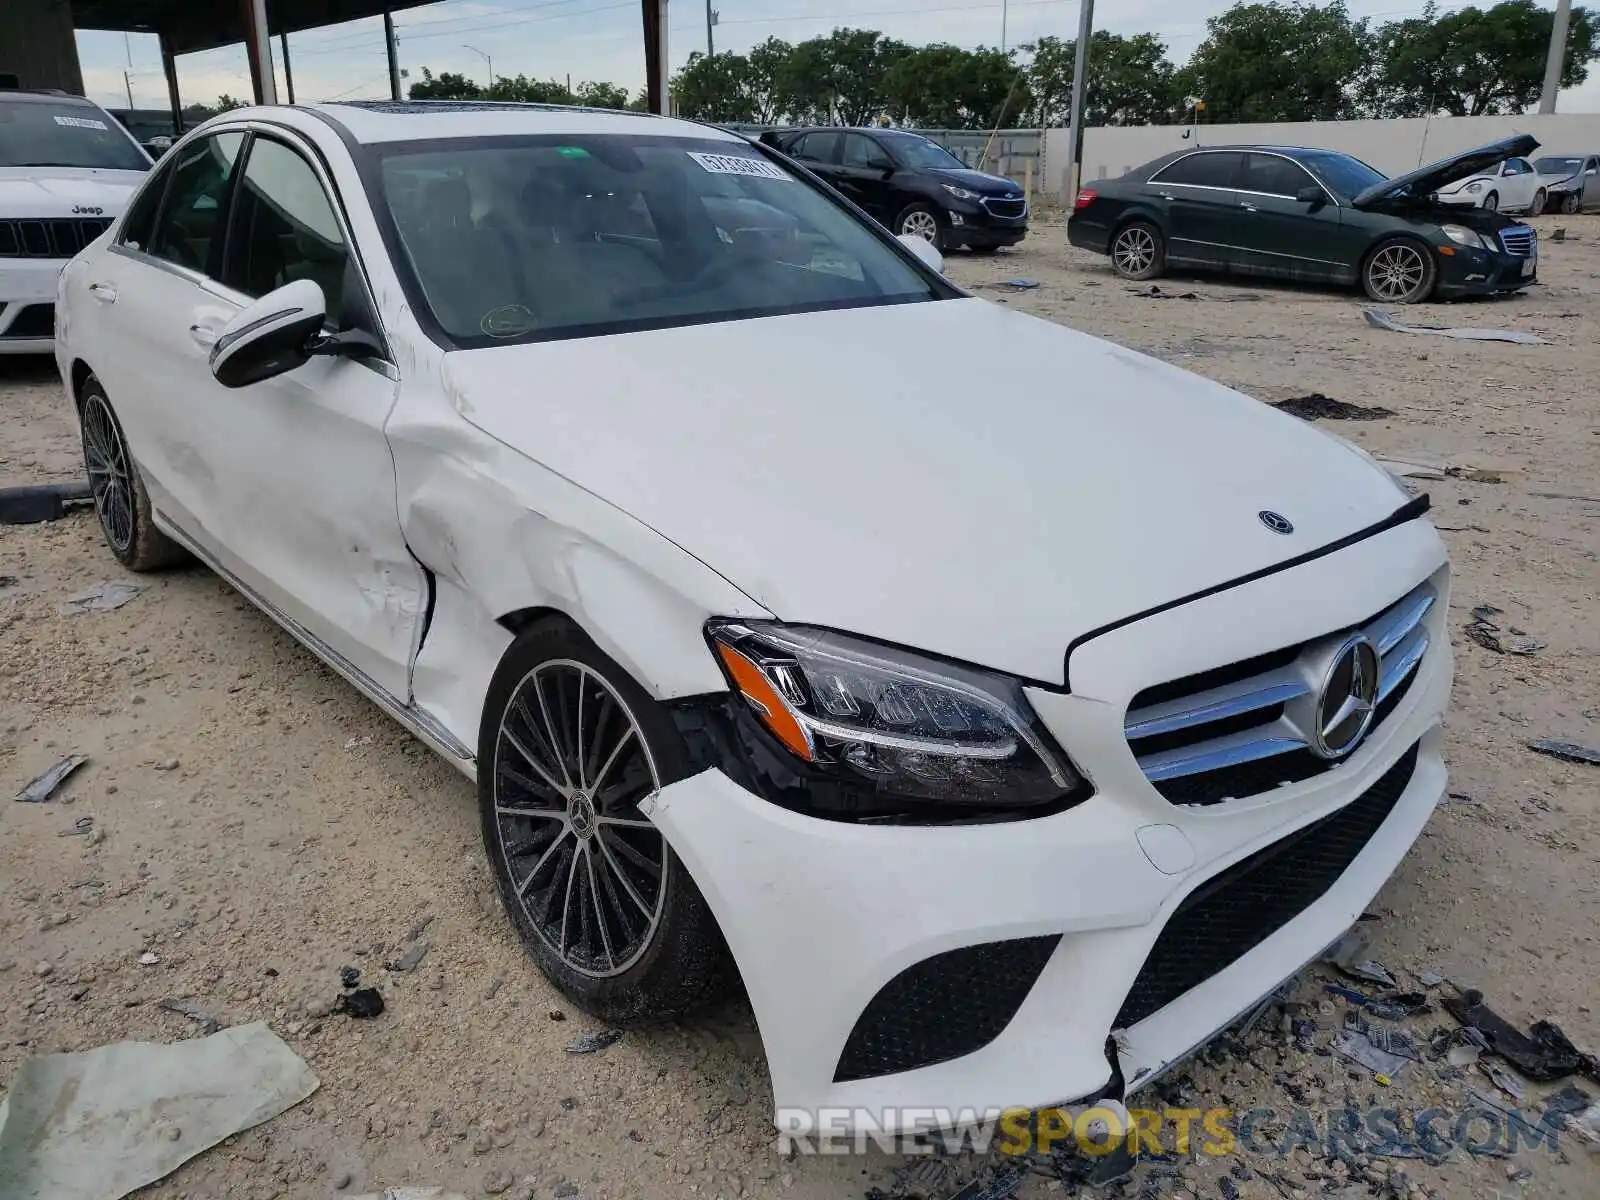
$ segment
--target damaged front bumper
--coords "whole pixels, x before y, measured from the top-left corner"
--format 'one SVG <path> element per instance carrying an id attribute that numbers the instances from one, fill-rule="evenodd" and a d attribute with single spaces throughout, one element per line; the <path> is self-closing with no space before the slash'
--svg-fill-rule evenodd
<path id="1" fill-rule="evenodd" d="M 778 807 L 712 768 L 664 788 L 647 809 L 704 893 L 735 957 L 762 1031 L 781 1128 L 789 1112 L 854 1113 L 887 1131 L 915 1129 L 930 1108 L 951 1113 L 1040 1108 L 1137 1090 L 1255 1004 L 1351 926 L 1418 836 L 1445 786 L 1439 731 L 1452 671 L 1445 639 L 1422 661 L 1403 701 L 1349 759 L 1315 778 L 1242 801 L 1199 807 L 1169 803 L 1146 782 L 1121 732 L 1128 698 L 1178 661 L 1233 661 L 1358 621 L 1439 569 L 1444 554 L 1430 525 L 1415 521 L 1321 559 L 1125 627 L 1089 644 L 1073 658 L 1074 693 L 1029 690 L 1038 715 L 1095 781 L 1095 796 L 1056 816 L 997 824 L 909 827 L 827 820 Z M 1314 869 L 1321 874 L 1270 930 L 1249 928 L 1251 913 Z M 1207 945 L 1211 928 L 1237 931 L 1235 945 Z"/>

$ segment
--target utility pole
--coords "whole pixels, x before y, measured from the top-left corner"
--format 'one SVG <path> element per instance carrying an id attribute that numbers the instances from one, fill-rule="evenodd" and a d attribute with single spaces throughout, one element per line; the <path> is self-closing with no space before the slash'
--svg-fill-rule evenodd
<path id="1" fill-rule="evenodd" d="M 1002 0 L 1002 24 L 1000 44 L 1000 50 L 1005 53 L 1007 45 L 1008 0 Z"/>
<path id="2" fill-rule="evenodd" d="M 463 44 L 463 48 L 467 49 L 478 55 L 484 59 L 487 65 L 489 84 L 491 90 L 494 84 L 494 76 L 492 66 L 492 57 L 488 54 L 477 48 L 470 45 Z"/>
<path id="3" fill-rule="evenodd" d="M 1539 110 L 1540 114 L 1552 114 L 1556 112 L 1558 94 L 1566 56 L 1566 45 L 1571 13 L 1571 0 L 1557 0 Z"/>
<path id="4" fill-rule="evenodd" d="M 398 104 L 402 99 L 398 61 L 398 40 L 392 14 L 386 5 L 382 13 L 384 25 L 386 56 L 390 89 L 390 100 Z"/>
<path id="5" fill-rule="evenodd" d="M 1080 20 L 1076 47 L 1074 76 L 1069 119 L 1069 161 L 1063 180 L 1063 203 L 1070 213 L 1075 205 L 1080 182 L 1087 75 L 1089 60 L 1089 49 L 1093 26 L 1093 0 L 1080 0 Z"/>
<path id="6" fill-rule="evenodd" d="M 708 57 L 714 56 L 715 52 L 714 45 L 713 28 L 718 22 L 718 12 L 712 8 L 711 0 L 706 0 L 706 19 L 707 53 Z"/>
<path id="7" fill-rule="evenodd" d="M 286 30 L 280 30 L 280 43 L 285 72 L 285 80 L 289 105 L 295 104 L 295 97 L 288 43 Z"/>

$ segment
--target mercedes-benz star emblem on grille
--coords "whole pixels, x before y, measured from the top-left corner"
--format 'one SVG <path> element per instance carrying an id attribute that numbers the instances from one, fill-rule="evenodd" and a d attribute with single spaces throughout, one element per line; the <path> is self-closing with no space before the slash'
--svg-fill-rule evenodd
<path id="1" fill-rule="evenodd" d="M 1379 683 L 1380 660 L 1376 648 L 1364 635 L 1355 635 L 1334 653 L 1318 698 L 1314 726 L 1310 732 L 1310 749 L 1325 759 L 1339 759 L 1353 751 L 1367 732 L 1373 719 Z"/>
<path id="2" fill-rule="evenodd" d="M 1295 527 L 1288 519 L 1280 514 L 1270 510 L 1263 510 L 1258 513 L 1258 518 L 1268 529 L 1280 534 L 1287 535 L 1293 533 Z"/>

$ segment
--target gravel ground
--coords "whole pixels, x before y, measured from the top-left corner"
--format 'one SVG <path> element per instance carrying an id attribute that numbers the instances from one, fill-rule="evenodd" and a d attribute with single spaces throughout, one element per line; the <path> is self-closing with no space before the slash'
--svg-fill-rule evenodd
<path id="1" fill-rule="evenodd" d="M 995 1161 L 867 1156 L 781 1159 L 773 1149 L 764 1061 L 748 1005 L 736 998 L 694 1022 L 629 1035 L 597 1055 L 567 1055 L 566 1044 L 595 1025 L 565 1004 L 524 957 L 498 910 L 480 850 L 471 788 L 213 576 L 198 568 L 138 579 L 147 590 L 118 611 L 63 617 L 56 605 L 98 579 L 125 580 L 82 513 L 47 526 L 0 528 L 0 787 L 7 796 L 65 752 L 90 756 L 50 805 L 0 805 L 0 1085 L 31 1056 L 132 1038 L 165 1042 L 195 1034 L 195 1023 L 156 1002 L 188 996 L 227 1025 L 265 1019 L 314 1067 L 322 1089 L 291 1112 L 202 1155 L 141 1195 L 153 1197 L 327 1197 L 400 1184 L 440 1184 L 471 1196 L 845 1198 L 869 1191 L 942 1200 Z M 1454 556 L 1457 692 L 1447 732 L 1454 794 L 1371 908 L 1373 953 L 1410 988 L 1425 971 L 1477 988 L 1516 1025 L 1551 1016 L 1581 1048 L 1600 1049 L 1596 1011 L 1600 769 L 1535 756 L 1524 743 L 1543 735 L 1600 745 L 1600 391 L 1600 221 L 1566 218 L 1577 239 L 1551 243 L 1547 217 L 1543 285 L 1511 300 L 1409 309 L 1408 320 L 1531 330 L 1554 344 L 1533 347 L 1400 335 L 1367 328 L 1354 295 L 1194 278 L 1161 281 L 1171 300 L 1136 295 L 1097 258 L 1064 248 L 1061 227 L 1039 226 L 1024 248 L 992 257 L 952 256 L 950 274 L 986 297 L 1150 352 L 1272 402 L 1312 393 L 1395 411 L 1389 419 L 1329 424 L 1379 455 L 1466 469 L 1424 484 Z M 1569 1135 L 1558 1152 L 1523 1149 L 1510 1158 L 1453 1153 L 1444 1162 L 1325 1154 L 1181 1156 L 1141 1165 L 1124 1196 L 1571 1197 L 1600 1195 L 1600 1159 Z M 1479 1071 L 1413 1063 L 1385 1086 L 1326 1052 L 1347 1007 L 1313 970 L 1302 978 L 1287 1015 L 1317 1022 L 1308 1052 L 1295 1048 L 1275 1010 L 1243 1039 L 1223 1041 L 1164 1089 L 1163 1102 L 1195 1108 L 1464 1108 L 1470 1090 L 1499 1094 Z M 0 486 L 80 476 L 76 434 L 51 363 L 0 359 Z M 1547 645 L 1529 657 L 1494 653 L 1459 636 L 1476 605 Z M 346 964 L 383 989 L 389 1008 L 373 1022 L 325 1015 Z M 1041 1166 L 1015 1193 L 1024 1200 L 1063 1193 Z M 1455 1023 L 1436 1009 L 1400 1024 L 1421 1036 Z M 384 966 L 419 945 L 427 952 L 409 972 Z M 94 837 L 56 836 L 92 814 Z M 1041 286 L 1012 292 L 999 283 L 1018 276 Z M 1010 386 L 1005 361 L 995 358 L 994 386 Z M 1522 1104 L 1537 1112 L 1542 1084 Z"/>

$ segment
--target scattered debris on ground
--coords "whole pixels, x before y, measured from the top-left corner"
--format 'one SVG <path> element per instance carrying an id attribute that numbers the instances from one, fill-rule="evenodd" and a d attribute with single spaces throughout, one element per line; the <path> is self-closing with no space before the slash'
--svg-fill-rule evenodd
<path id="1" fill-rule="evenodd" d="M 1592 765 L 1600 765 L 1600 749 L 1569 742 L 1547 739 L 1539 739 L 1528 742 L 1529 748 L 1540 754 L 1570 762 Z"/>
<path id="2" fill-rule="evenodd" d="M 1193 301 L 1200 299 L 1198 293 L 1192 291 L 1177 293 L 1166 291 L 1156 284 L 1152 284 L 1144 288 L 1128 288 L 1129 294 L 1145 298 L 1164 300 L 1176 299 L 1180 300 Z"/>
<path id="3" fill-rule="evenodd" d="M 332 1007 L 333 1012 L 346 1014 L 355 1019 L 372 1019 L 382 1014 L 385 1009 L 385 1003 L 381 994 L 376 988 L 369 987 L 356 989 L 340 995 Z"/>
<path id="4" fill-rule="evenodd" d="M 169 997 L 158 1002 L 159 1008 L 187 1017 L 199 1023 L 203 1035 L 213 1034 L 222 1028 L 222 1022 L 195 999 L 184 997 Z"/>
<path id="5" fill-rule="evenodd" d="M 25 785 L 16 795 L 15 800 L 25 803 L 44 803 L 50 801 L 64 781 L 88 761 L 86 755 L 69 755 L 60 759 L 44 772 Z"/>
<path id="6" fill-rule="evenodd" d="M 1334 420 L 1374 420 L 1392 417 L 1396 414 L 1391 410 L 1380 406 L 1368 407 L 1337 400 L 1318 393 L 1276 402 L 1270 405 L 1280 411 L 1307 420 L 1327 419 Z"/>
<path id="7" fill-rule="evenodd" d="M 420 942 L 414 945 L 398 958 L 385 964 L 390 971 L 401 973 L 412 971 L 419 965 L 427 953 L 430 945 L 425 942 Z"/>
<path id="8" fill-rule="evenodd" d="M 1510 1062 L 1528 1079 L 1538 1082 L 1551 1082 L 1568 1077 L 1582 1069 L 1593 1075 L 1596 1069 L 1594 1058 L 1582 1055 L 1557 1025 L 1548 1020 L 1536 1021 L 1527 1034 L 1521 1032 L 1488 1007 L 1479 991 L 1470 988 L 1458 997 L 1446 997 L 1441 1002 L 1446 1011 L 1464 1026 L 1474 1028 L 1481 1033 L 1489 1050 Z"/>
<path id="9" fill-rule="evenodd" d="M 568 1054 L 578 1055 L 594 1053 L 608 1048 L 622 1038 L 622 1031 L 613 1029 L 586 1033 L 569 1042 L 565 1049 Z"/>
<path id="10" fill-rule="evenodd" d="M 144 586 L 119 582 L 100 581 L 60 604 L 57 611 L 62 615 L 73 616 L 88 613 L 101 613 L 115 610 L 130 602 L 144 590 Z"/>
<path id="11" fill-rule="evenodd" d="M 79 506 L 92 503 L 92 493 L 87 483 L 47 484 L 0 488 L 0 524 L 24 525 L 59 520 L 70 510 Z"/>
<path id="12" fill-rule="evenodd" d="M 1512 626 L 1504 632 L 1494 618 L 1505 616 L 1503 610 L 1491 605 L 1481 605 L 1473 609 L 1471 622 L 1464 626 L 1464 633 L 1471 641 L 1492 652 L 1524 656 L 1531 656 L 1547 648 L 1548 642 L 1528 635 Z"/>
<path id="13" fill-rule="evenodd" d="M 44 1055 L 25 1062 L 0 1105 L 0 1195 L 9 1200 L 114 1200 L 162 1178 L 186 1161 L 228 1137 L 269 1120 L 311 1095 L 320 1084 L 308 1067 L 266 1024 L 260 1022 L 169 1044 L 122 1042 L 76 1053 Z"/>
<path id="14" fill-rule="evenodd" d="M 1362 311 L 1368 324 L 1375 328 L 1399 333 L 1440 336 L 1459 340 L 1476 341 L 1499 341 L 1519 344 L 1538 345 L 1548 344 L 1543 338 L 1523 332 L 1493 329 L 1455 328 L 1401 323 L 1384 310 L 1369 306 Z"/>

